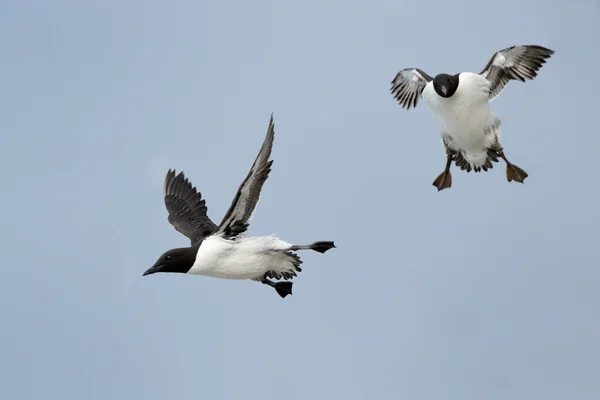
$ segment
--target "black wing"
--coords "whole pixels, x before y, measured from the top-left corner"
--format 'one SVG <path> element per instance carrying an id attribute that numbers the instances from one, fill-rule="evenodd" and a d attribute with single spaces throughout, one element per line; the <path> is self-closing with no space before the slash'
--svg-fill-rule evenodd
<path id="1" fill-rule="evenodd" d="M 260 151 L 246 178 L 240 186 L 232 203 L 223 220 L 217 229 L 217 233 L 221 233 L 228 237 L 233 237 L 246 231 L 255 208 L 259 200 L 262 187 L 268 176 L 271 169 L 272 161 L 268 160 L 271 153 L 274 137 L 274 129 L 273 116 L 272 114 L 266 136 Z"/>
<path id="2" fill-rule="evenodd" d="M 416 107 L 421 96 L 422 91 L 425 87 L 433 78 L 418 68 L 408 68 L 400 71 L 391 83 L 391 91 L 395 99 L 399 101 L 400 105 L 410 111 L 411 104 L 414 109 Z"/>
<path id="3" fill-rule="evenodd" d="M 169 169 L 164 184 L 164 198 L 166 207 L 169 214 L 168 221 L 174 226 L 176 230 L 188 237 L 193 245 L 207 236 L 211 235 L 215 231 L 217 227 L 207 215 L 207 208 L 201 194 L 191 184 L 181 171 L 177 176 L 175 170 Z"/>
<path id="4" fill-rule="evenodd" d="M 507 83 L 511 80 L 519 80 L 523 82 L 527 80 L 532 80 L 537 76 L 537 72 L 551 55 L 555 52 L 542 46 L 532 45 L 523 45 L 521 46 L 513 46 L 499 51 L 494 54 L 484 69 L 480 74 L 491 82 L 489 98 L 491 100 L 501 93 Z"/>

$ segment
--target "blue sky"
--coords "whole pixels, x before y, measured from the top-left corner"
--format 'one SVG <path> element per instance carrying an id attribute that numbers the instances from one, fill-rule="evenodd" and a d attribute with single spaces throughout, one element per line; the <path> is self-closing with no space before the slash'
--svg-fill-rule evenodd
<path id="1" fill-rule="evenodd" d="M 3 189 L 3 258 L 0 285 L 0 397 L 10 399 L 349 399 L 596 399 L 600 395 L 599 228 L 597 81 L 599 22 L 597 1 L 515 1 L 492 2 L 470 1 L 411 3 L 396 0 L 271 2 L 123 1 L 3 1 L 0 5 L 0 40 L 3 51 L 0 138 Z M 334 240 L 339 248 L 325 254 L 307 253 L 292 296 L 283 300 L 261 284 L 172 274 L 141 276 L 163 251 L 189 243 L 167 223 L 161 185 L 168 168 L 183 170 L 206 198 L 210 217 L 219 222 L 261 146 L 272 111 L 276 122 L 273 169 L 250 227 L 250 234 L 276 234 L 293 243 Z M 481 70 L 495 51 L 516 44 L 540 44 L 556 51 L 534 82 L 511 82 L 492 107 L 501 120 L 506 156 L 530 174 L 524 185 L 506 182 L 503 164 L 477 176 L 455 170 L 452 189 L 438 193 L 431 184 L 446 163 L 435 117 L 423 104 L 410 112 L 402 111 L 389 92 L 390 82 L 399 69 L 417 66 L 429 73 Z"/>

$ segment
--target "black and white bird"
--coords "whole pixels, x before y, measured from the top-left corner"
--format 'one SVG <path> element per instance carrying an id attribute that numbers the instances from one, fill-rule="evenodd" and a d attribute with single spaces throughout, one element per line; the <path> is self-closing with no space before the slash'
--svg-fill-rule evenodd
<path id="1" fill-rule="evenodd" d="M 273 287 L 282 298 L 292 293 L 292 282 L 288 282 L 301 270 L 302 261 L 294 251 L 303 250 L 312 250 L 322 253 L 337 246 L 331 241 L 319 241 L 309 245 L 296 245 L 288 243 L 274 236 L 247 236 L 246 231 L 259 199 L 262 187 L 268 176 L 273 161 L 269 160 L 274 138 L 274 124 L 272 114 L 266 137 L 258 155 L 249 173 L 240 186 L 230 207 L 219 226 L 208 217 L 206 204 L 201 194 L 191 184 L 182 172 L 178 174 L 173 170 L 168 171 L 164 185 L 164 198 L 168 214 L 168 220 L 176 229 L 191 240 L 191 247 L 177 248 L 165 252 L 143 276 L 161 272 L 185 273 L 226 279 L 245 280 L 254 280 Z M 285 281 L 275 282 L 269 279 L 282 279 Z"/>
<path id="2" fill-rule="evenodd" d="M 402 108 L 416 107 L 420 98 L 434 111 L 441 125 L 440 133 L 447 156 L 445 171 L 437 177 L 433 184 L 439 191 L 451 187 L 452 179 L 450 168 L 453 161 L 463 170 L 479 172 L 493 168 L 493 164 L 501 158 L 507 163 L 507 180 L 523 183 L 528 174 L 517 166 L 509 162 L 504 153 L 500 138 L 500 130 L 501 120 L 490 111 L 489 103 L 502 92 L 506 84 L 511 80 L 533 80 L 542 66 L 555 51 L 536 45 L 522 45 L 509 47 L 495 53 L 481 73 L 464 72 L 453 75 L 442 73 L 433 78 L 419 68 L 409 68 L 401 70 L 395 77 L 391 84 L 391 92 Z"/>

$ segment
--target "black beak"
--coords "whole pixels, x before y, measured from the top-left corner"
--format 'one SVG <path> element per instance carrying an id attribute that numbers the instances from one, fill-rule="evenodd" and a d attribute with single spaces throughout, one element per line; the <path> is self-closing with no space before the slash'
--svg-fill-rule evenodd
<path id="1" fill-rule="evenodd" d="M 156 264 L 150 268 L 146 271 L 144 272 L 143 276 L 149 275 L 152 274 L 159 272 L 161 272 L 161 270 L 164 266 L 164 264 Z"/>

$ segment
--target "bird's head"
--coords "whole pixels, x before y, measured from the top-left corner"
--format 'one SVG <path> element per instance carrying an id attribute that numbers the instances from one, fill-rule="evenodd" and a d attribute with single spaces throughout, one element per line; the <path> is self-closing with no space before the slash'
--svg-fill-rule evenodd
<path id="1" fill-rule="evenodd" d="M 459 81 L 458 74 L 454 75 L 444 74 L 438 74 L 433 80 L 433 85 L 434 89 L 438 95 L 444 98 L 448 98 L 452 96 L 456 91 L 458 87 Z"/>
<path id="2" fill-rule="evenodd" d="M 187 273 L 190 270 L 194 263 L 197 249 L 193 248 L 176 248 L 168 251 L 161 255 L 154 265 L 146 271 L 144 272 L 143 276 L 161 272 Z"/>

